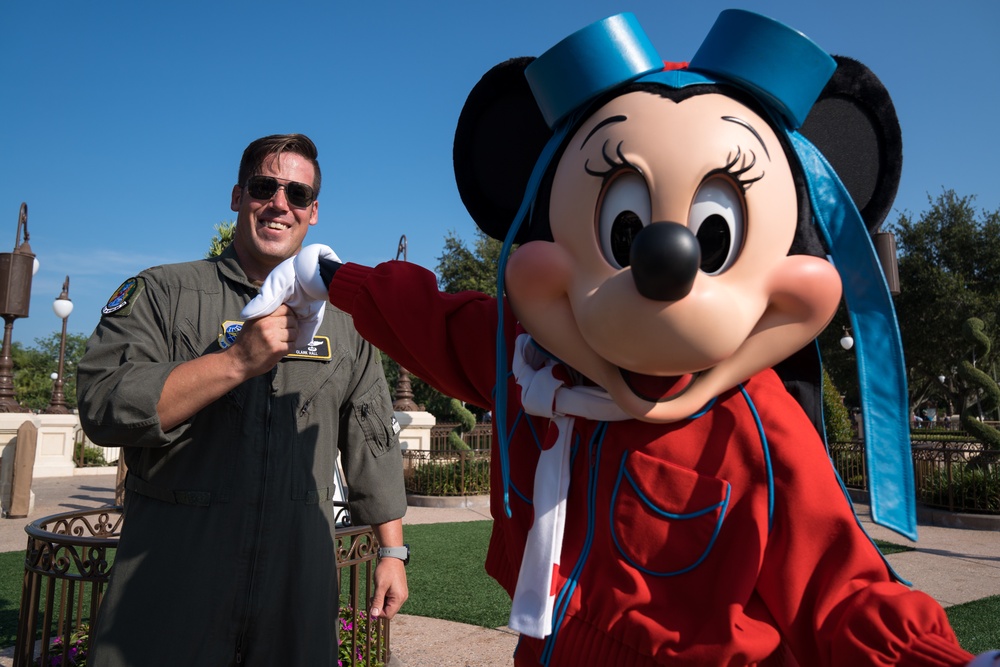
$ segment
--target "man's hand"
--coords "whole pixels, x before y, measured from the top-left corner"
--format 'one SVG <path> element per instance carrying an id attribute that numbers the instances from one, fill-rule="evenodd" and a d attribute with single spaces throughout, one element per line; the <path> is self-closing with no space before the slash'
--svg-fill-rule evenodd
<path id="1" fill-rule="evenodd" d="M 225 352 L 231 355 L 243 369 L 246 378 L 255 377 L 269 371 L 286 355 L 295 351 L 297 339 L 300 335 L 300 320 L 289 306 L 279 303 L 271 313 L 245 322 L 233 345 Z"/>
<path id="2" fill-rule="evenodd" d="M 226 349 L 212 354 L 206 354 L 183 363 L 173 369 L 166 379 L 156 408 L 162 430 L 167 432 L 189 419 L 207 405 L 248 379 L 268 372 L 286 355 L 295 349 L 294 342 L 299 333 L 299 321 L 290 308 L 279 303 L 270 314 L 245 323 L 234 344 Z"/>
<path id="3" fill-rule="evenodd" d="M 390 619 L 396 614 L 408 597 L 408 587 L 406 577 L 405 567 L 402 560 L 395 558 L 382 558 L 376 568 L 374 576 L 375 589 L 370 608 L 370 617 L 375 618 L 384 617 Z"/>

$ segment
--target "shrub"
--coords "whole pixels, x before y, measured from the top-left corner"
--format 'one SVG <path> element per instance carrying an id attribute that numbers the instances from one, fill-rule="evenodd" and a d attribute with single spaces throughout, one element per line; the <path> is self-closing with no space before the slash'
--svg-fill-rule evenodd
<path id="1" fill-rule="evenodd" d="M 484 495 L 490 492 L 490 465 L 488 457 L 472 454 L 446 461 L 425 463 L 414 468 L 409 484 L 409 489 L 416 494 L 442 496 L 465 495 Z"/>
<path id="2" fill-rule="evenodd" d="M 823 385 L 823 413 L 827 438 L 827 442 L 848 442 L 856 438 L 848 410 L 844 405 L 839 392 L 828 373 L 824 370 L 822 375 Z"/>
<path id="3" fill-rule="evenodd" d="M 956 507 L 966 511 L 978 511 L 990 513 L 1000 513 L 1000 474 L 991 467 L 982 468 L 971 466 L 964 462 L 952 464 L 950 481 L 946 470 L 936 468 L 927 472 L 919 481 L 918 495 L 923 503 L 935 506 L 948 506 L 950 498 Z"/>
<path id="4" fill-rule="evenodd" d="M 95 447 L 88 447 L 82 442 L 78 442 L 75 447 L 74 454 L 74 461 L 81 462 L 81 448 L 83 459 L 82 467 L 93 467 L 108 466 L 103 454 L 103 450 Z"/>

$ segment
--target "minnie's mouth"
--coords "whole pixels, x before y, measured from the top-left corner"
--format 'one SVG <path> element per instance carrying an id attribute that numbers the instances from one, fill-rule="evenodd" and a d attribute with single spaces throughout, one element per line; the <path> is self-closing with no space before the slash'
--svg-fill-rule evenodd
<path id="1" fill-rule="evenodd" d="M 679 376 L 662 377 L 635 373 L 619 368 L 620 373 L 627 386 L 638 398 L 651 402 L 667 402 L 675 399 L 684 394 L 694 383 L 700 373 L 687 374 Z"/>

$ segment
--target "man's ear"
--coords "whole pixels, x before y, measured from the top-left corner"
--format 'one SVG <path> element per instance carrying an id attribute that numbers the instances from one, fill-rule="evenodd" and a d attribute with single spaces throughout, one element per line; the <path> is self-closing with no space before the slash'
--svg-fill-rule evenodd
<path id="1" fill-rule="evenodd" d="M 234 185 L 231 195 L 231 211 L 238 212 L 241 204 L 242 188 L 238 185 Z"/>
<path id="2" fill-rule="evenodd" d="M 897 191 L 902 167 L 902 143 L 899 122 L 889 93 L 872 71 L 857 60 L 834 55 L 838 67 L 799 131 L 823 153 L 847 188 L 870 232 L 876 231 L 889 213 Z"/>
<path id="3" fill-rule="evenodd" d="M 457 124 L 453 150 L 454 169 L 459 193 L 468 211 L 481 230 L 492 238 L 503 241 L 521 204 L 531 172 L 541 152 L 551 135 L 524 76 L 524 70 L 535 58 L 526 57 L 509 60 L 494 67 L 486 73 L 469 94 Z M 528 225 L 523 225 L 515 242 L 520 243 L 528 238 Z"/>

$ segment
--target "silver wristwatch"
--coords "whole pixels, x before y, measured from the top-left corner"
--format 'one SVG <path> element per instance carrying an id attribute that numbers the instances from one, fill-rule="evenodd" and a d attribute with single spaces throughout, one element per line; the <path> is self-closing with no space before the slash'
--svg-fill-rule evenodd
<path id="1" fill-rule="evenodd" d="M 408 564 L 410 559 L 410 552 L 409 545 L 405 544 L 403 546 L 395 547 L 383 547 L 379 548 L 378 553 L 379 558 L 396 558 L 403 561 L 404 566 Z"/>

